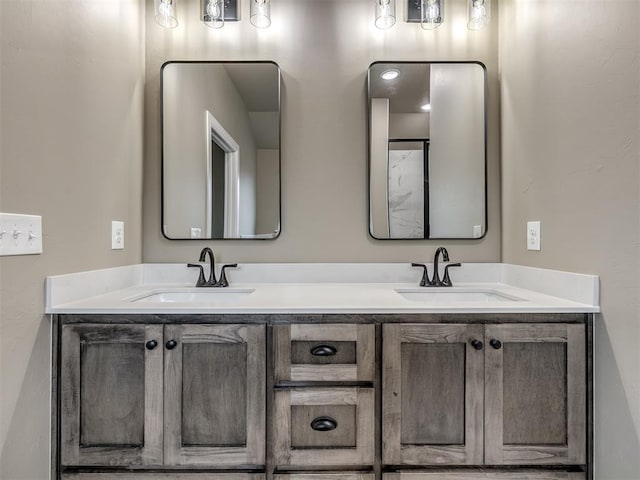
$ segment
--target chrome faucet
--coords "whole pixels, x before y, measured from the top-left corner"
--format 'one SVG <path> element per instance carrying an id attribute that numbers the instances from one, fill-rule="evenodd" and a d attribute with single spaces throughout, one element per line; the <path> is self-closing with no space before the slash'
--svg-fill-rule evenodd
<path id="1" fill-rule="evenodd" d="M 442 279 L 440 280 L 438 264 L 440 256 L 442 255 L 442 261 L 449 262 L 449 255 L 447 249 L 444 247 L 439 247 L 435 252 L 433 264 L 434 268 L 432 279 L 428 279 L 428 272 L 426 264 L 412 263 L 412 267 L 418 267 L 423 268 L 423 275 L 419 285 L 422 287 L 451 287 L 452 283 L 449 274 L 449 267 L 460 267 L 461 263 L 450 263 L 445 266 L 444 274 Z"/>
<path id="2" fill-rule="evenodd" d="M 225 287 L 229 286 L 225 271 L 226 268 L 233 268 L 237 267 L 237 264 L 227 264 L 222 267 L 219 282 L 216 278 L 215 271 L 215 257 L 211 248 L 206 247 L 201 250 L 198 264 L 188 263 L 187 266 L 190 267 L 199 268 L 199 276 L 195 286 L 198 287 Z M 209 267 L 210 267 L 208 280 L 205 280 L 204 269 L 203 263 L 205 262 L 207 255 L 209 258 Z"/>

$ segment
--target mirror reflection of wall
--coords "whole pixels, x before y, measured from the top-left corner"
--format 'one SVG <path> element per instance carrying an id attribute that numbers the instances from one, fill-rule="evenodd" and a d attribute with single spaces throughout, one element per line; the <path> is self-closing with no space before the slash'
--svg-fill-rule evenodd
<path id="1" fill-rule="evenodd" d="M 163 233 L 168 239 L 227 238 L 251 239 L 274 238 L 280 233 L 280 70 L 273 62 L 167 62 L 162 69 L 163 183 Z"/>
<path id="2" fill-rule="evenodd" d="M 444 62 L 400 62 L 396 63 L 373 63 L 369 69 L 369 110 L 370 234 L 377 239 L 418 239 L 479 238 L 486 232 L 486 146 L 485 68 L 481 64 L 473 62 L 456 63 Z"/>

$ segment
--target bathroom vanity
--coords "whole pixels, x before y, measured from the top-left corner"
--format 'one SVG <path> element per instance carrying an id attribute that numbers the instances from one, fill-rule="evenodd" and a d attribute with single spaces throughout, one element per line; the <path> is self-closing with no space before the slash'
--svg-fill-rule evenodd
<path id="1" fill-rule="evenodd" d="M 215 300 L 215 291 L 153 282 L 177 272 L 184 278 L 194 275 L 183 266 L 137 266 L 144 274 L 130 273 L 127 281 L 110 281 L 112 291 L 70 294 L 73 284 L 86 286 L 88 275 L 53 277 L 48 284 L 49 307 L 54 323 L 53 454 L 55 478 L 85 480 L 134 480 L 152 478 L 179 480 L 221 479 L 330 480 L 590 479 L 592 439 L 592 321 L 597 310 L 597 277 L 576 275 L 564 298 L 522 287 L 539 284 L 566 285 L 569 274 L 495 264 L 463 268 L 457 275 L 459 287 L 439 289 L 418 288 L 404 279 L 417 276 L 409 266 L 365 266 L 351 275 L 355 281 L 368 267 L 367 278 L 375 278 L 386 267 L 393 282 L 348 282 L 337 284 L 318 281 L 329 272 L 323 266 L 288 266 L 316 273 L 289 275 L 306 281 L 286 284 L 285 266 L 267 274 L 267 267 L 248 266 L 233 278 L 271 276 L 272 284 L 236 282 L 228 289 L 217 289 L 220 295 L 236 295 L 235 300 Z M 472 277 L 489 275 L 491 282 L 475 283 Z"/>

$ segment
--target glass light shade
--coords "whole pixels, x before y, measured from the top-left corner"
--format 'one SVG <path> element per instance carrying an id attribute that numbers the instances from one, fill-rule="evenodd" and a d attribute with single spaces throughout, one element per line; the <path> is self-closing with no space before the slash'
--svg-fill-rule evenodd
<path id="1" fill-rule="evenodd" d="M 490 18 L 490 0 L 468 0 L 468 21 L 467 25 L 470 30 L 479 30 L 484 28 L 488 25 Z"/>
<path id="2" fill-rule="evenodd" d="M 165 28 L 173 28 L 177 27 L 178 23 L 176 9 L 176 4 L 175 0 L 155 0 L 155 21 L 160 25 Z"/>
<path id="3" fill-rule="evenodd" d="M 428 30 L 437 28 L 443 23 L 444 17 L 444 0 L 421 0 L 421 27 Z"/>
<path id="4" fill-rule="evenodd" d="M 224 26 L 224 0 L 202 0 L 202 20 L 205 24 L 207 26 L 211 28 L 220 28 Z"/>
<path id="5" fill-rule="evenodd" d="M 269 27 L 271 23 L 270 8 L 270 0 L 251 0 L 250 7 L 250 20 L 253 25 L 258 28 L 265 28 Z"/>
<path id="6" fill-rule="evenodd" d="M 396 19 L 395 0 L 375 0 L 376 5 L 375 12 L 375 26 L 380 29 L 384 29 L 392 27 L 395 23 Z"/>

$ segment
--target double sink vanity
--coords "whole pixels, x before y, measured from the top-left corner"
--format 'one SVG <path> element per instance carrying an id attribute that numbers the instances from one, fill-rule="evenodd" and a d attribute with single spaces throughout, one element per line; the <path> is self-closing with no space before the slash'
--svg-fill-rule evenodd
<path id="1" fill-rule="evenodd" d="M 437 264 L 449 261 L 447 249 L 438 248 L 433 264 L 230 264 L 212 276 L 213 252 L 205 248 L 196 264 L 147 264 L 52 277 L 47 280 L 47 310 L 53 321 L 52 479 L 61 480 L 582 480 L 592 479 L 592 323 L 598 308 L 598 277 L 500 264 Z M 274 62 L 167 61 L 162 68 L 162 233 L 167 240 L 228 239 L 267 240 L 280 236 L 281 75 Z M 481 239 L 487 232 L 486 68 L 480 62 L 374 62 L 368 69 L 369 234 L 375 240 L 422 239 Z"/>
<path id="2" fill-rule="evenodd" d="M 408 264 L 241 264 L 227 273 L 228 288 L 195 287 L 199 272 L 182 264 L 146 264 L 48 278 L 47 311 L 54 319 L 53 407 L 54 478 L 85 480 L 134 480 L 155 478 L 177 480 L 366 480 L 587 479 L 591 474 L 591 344 L 593 315 L 598 312 L 598 277 L 500 264 L 465 264 L 450 272 L 451 287 L 419 287 L 421 271 Z"/>

